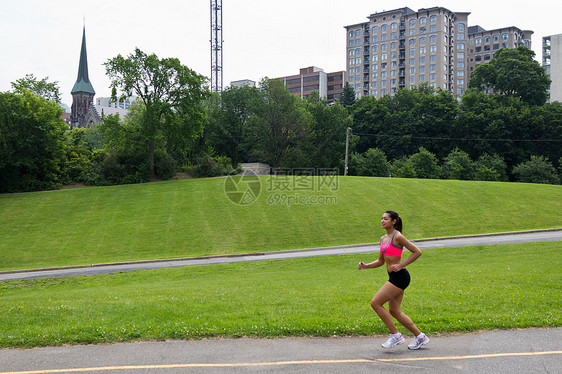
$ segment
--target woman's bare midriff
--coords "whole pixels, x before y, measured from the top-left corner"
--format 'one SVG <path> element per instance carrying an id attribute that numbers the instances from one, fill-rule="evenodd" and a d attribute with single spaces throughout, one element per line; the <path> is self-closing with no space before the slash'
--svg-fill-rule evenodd
<path id="1" fill-rule="evenodd" d="M 401 262 L 401 257 L 393 256 L 384 256 L 385 261 L 387 268 L 387 272 L 391 272 L 391 268 L 390 270 L 391 265 L 398 264 Z"/>

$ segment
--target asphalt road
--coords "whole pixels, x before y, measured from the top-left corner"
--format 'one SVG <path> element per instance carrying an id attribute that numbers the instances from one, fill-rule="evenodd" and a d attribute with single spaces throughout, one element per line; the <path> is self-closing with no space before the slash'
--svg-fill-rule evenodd
<path id="1" fill-rule="evenodd" d="M 45 269 L 37 269 L 22 271 L 7 271 L 0 272 L 0 281 L 20 280 L 29 279 L 92 275 L 127 271 L 144 270 L 201 265 L 250 261 L 260 261 L 320 256 L 326 256 L 348 254 L 374 253 L 379 251 L 379 243 L 342 246 L 286 251 L 253 253 L 238 255 L 214 256 L 195 258 L 173 259 L 112 264 L 98 264 L 76 267 Z M 420 249 L 444 248 L 481 245 L 557 241 L 562 241 L 562 228 L 557 229 L 529 231 L 525 232 L 492 234 L 418 240 L 413 240 Z"/>
<path id="2" fill-rule="evenodd" d="M 409 351 L 405 344 L 388 351 L 380 347 L 387 337 L 320 338 L 252 339 L 215 339 L 195 341 L 173 341 L 45 348 L 27 350 L 11 349 L 0 350 L 0 374 L 13 373 L 128 373 L 132 374 L 143 373 L 298 373 L 316 374 L 339 373 L 489 373 L 562 373 L 562 328 L 499 331 L 449 336 L 430 337 L 432 342 L 417 351 Z"/>

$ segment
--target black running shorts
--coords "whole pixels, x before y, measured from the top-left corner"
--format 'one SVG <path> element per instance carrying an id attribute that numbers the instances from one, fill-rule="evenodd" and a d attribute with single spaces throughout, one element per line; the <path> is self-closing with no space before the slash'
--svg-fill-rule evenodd
<path id="1" fill-rule="evenodd" d="M 397 272 L 393 272 L 389 273 L 389 282 L 397 287 L 402 289 L 405 290 L 408 286 L 410 283 L 410 276 L 409 272 L 405 269 L 403 269 Z"/>

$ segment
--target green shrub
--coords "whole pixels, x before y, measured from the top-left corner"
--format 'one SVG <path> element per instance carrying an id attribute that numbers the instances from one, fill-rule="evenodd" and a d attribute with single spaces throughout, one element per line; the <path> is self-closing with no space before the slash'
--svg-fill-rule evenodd
<path id="1" fill-rule="evenodd" d="M 409 157 L 408 161 L 414 169 L 415 173 L 418 178 L 434 179 L 438 179 L 440 175 L 440 168 L 438 164 L 438 161 L 435 155 L 424 148 L 420 146 L 419 152 L 414 154 Z"/>
<path id="2" fill-rule="evenodd" d="M 542 156 L 536 156 L 532 155 L 529 161 L 523 162 L 514 167 L 513 174 L 518 182 L 553 184 L 560 184 L 560 179 L 558 173 L 552 164 L 548 159 Z"/>
<path id="3" fill-rule="evenodd" d="M 413 166 L 408 157 L 404 156 L 394 160 L 391 166 L 391 176 L 399 178 L 416 178 L 417 176 L 416 171 Z"/>

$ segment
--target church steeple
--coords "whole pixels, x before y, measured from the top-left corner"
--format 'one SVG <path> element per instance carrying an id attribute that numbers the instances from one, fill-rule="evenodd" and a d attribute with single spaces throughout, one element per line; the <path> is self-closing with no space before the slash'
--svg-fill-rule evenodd
<path id="1" fill-rule="evenodd" d="M 71 93 L 84 92 L 92 94 L 96 94 L 89 79 L 88 72 L 87 54 L 86 47 L 85 27 L 84 25 L 82 43 L 79 65 L 77 80 L 71 92 Z"/>
<path id="2" fill-rule="evenodd" d="M 100 121 L 99 115 L 93 103 L 95 92 L 89 79 L 88 72 L 85 31 L 85 26 L 84 26 L 77 80 L 71 92 L 73 98 L 73 102 L 71 107 L 70 128 L 83 127 L 88 127 L 93 126 Z"/>

